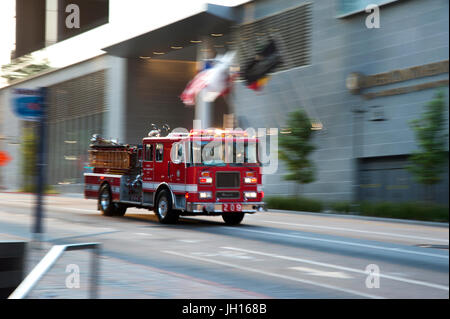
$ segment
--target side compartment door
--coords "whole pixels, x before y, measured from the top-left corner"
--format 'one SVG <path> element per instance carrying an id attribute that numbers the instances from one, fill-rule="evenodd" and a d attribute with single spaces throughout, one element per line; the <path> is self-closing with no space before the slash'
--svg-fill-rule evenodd
<path id="1" fill-rule="evenodd" d="M 153 194 L 155 186 L 154 177 L 154 147 L 155 149 L 154 143 L 143 143 L 143 158 L 142 167 L 143 175 L 142 179 L 143 183 L 142 187 L 143 189 L 143 204 L 148 204 L 153 205 Z"/>

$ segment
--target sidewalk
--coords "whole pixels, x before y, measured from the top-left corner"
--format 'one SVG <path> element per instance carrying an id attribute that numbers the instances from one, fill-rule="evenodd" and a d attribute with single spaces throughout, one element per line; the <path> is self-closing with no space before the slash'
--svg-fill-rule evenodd
<path id="1" fill-rule="evenodd" d="M 242 299 L 257 298 L 268 298 L 266 296 L 232 287 L 148 266 L 136 264 L 119 259 L 106 256 L 101 256 L 99 260 L 99 278 L 98 297 L 109 299 L 139 299 L 144 298 L 181 299 L 225 299 L 238 298 Z M 41 279 L 28 296 L 29 299 L 47 299 L 51 298 L 66 299 L 81 299 L 88 298 L 90 285 L 90 272 L 91 251 L 66 251 L 49 272 Z M 41 250 L 28 248 L 26 275 L 43 258 L 50 248 L 50 244 L 44 243 Z M 77 265 L 79 268 L 80 288 L 66 288 L 66 280 L 74 271 L 65 272 L 68 265 Z"/>
<path id="2" fill-rule="evenodd" d="M 388 218 L 378 217 L 362 216 L 355 213 L 347 213 L 347 214 L 332 212 L 313 212 L 297 211 L 289 210 L 269 209 L 268 212 L 281 213 L 307 215 L 319 216 L 344 218 L 351 219 L 356 219 L 374 221 L 380 221 L 397 223 L 421 225 L 428 226 L 443 227 L 448 228 L 450 223 L 442 222 L 437 222 L 425 221 L 402 219 Z"/>

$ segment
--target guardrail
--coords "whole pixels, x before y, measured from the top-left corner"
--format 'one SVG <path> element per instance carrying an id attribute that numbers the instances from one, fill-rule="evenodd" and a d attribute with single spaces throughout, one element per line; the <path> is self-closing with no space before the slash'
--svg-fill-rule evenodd
<path id="1" fill-rule="evenodd" d="M 91 278 L 89 298 L 94 299 L 98 298 L 98 281 L 99 265 L 98 258 L 100 251 L 100 243 L 82 243 L 78 244 L 58 245 L 53 246 L 50 250 L 44 257 L 33 269 L 29 274 L 7 299 L 21 299 L 25 298 L 38 282 L 52 267 L 61 255 L 66 251 L 71 251 L 87 249 L 92 249 L 91 268 Z"/>

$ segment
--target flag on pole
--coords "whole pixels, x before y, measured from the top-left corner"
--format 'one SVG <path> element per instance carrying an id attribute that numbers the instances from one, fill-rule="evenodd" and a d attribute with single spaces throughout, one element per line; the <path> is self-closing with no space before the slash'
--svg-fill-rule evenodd
<path id="1" fill-rule="evenodd" d="M 255 90 L 259 90 L 268 82 L 269 78 L 268 74 L 271 72 L 282 63 L 281 56 L 276 46 L 275 42 L 272 38 L 267 45 L 262 48 L 257 54 L 246 66 L 243 73 L 248 88 Z"/>
<path id="2" fill-rule="evenodd" d="M 228 94 L 231 89 L 232 83 L 236 75 L 230 73 L 230 68 L 236 52 L 232 51 L 233 52 L 228 52 L 224 55 L 219 56 L 215 59 L 212 67 L 198 73 L 188 84 L 180 97 L 185 105 L 195 105 L 196 97 L 200 91 L 204 90 L 204 99 L 208 102 L 214 102 L 219 96 Z"/>

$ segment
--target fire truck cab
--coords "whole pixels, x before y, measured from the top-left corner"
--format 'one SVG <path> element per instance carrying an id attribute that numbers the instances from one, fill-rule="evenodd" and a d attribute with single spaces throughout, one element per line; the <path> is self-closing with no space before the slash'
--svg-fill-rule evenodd
<path id="1" fill-rule="evenodd" d="M 246 131 L 224 130 L 192 130 L 188 133 L 171 133 L 164 137 L 149 133 L 150 136 L 143 138 L 142 145 L 122 145 L 96 137 L 89 150 L 91 171 L 85 174 L 85 198 L 98 199 L 98 208 L 105 216 L 123 216 L 128 207 L 146 208 L 154 211 L 161 223 L 175 223 L 180 215 L 221 215 L 226 223 L 232 225 L 239 224 L 246 213 L 254 213 L 263 209 L 263 199 L 261 165 L 258 159 L 258 138 L 247 136 Z"/>

